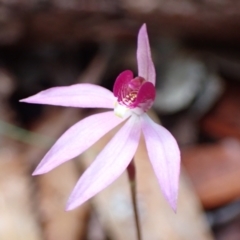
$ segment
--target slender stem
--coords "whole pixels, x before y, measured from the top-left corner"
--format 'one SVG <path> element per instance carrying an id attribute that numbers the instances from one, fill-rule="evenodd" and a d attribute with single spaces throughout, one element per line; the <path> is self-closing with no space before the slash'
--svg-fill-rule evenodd
<path id="1" fill-rule="evenodd" d="M 40 147 L 44 148 L 48 148 L 53 144 L 54 140 L 46 136 L 36 133 L 32 132 L 22 128 L 16 126 L 6 122 L 0 119 L 0 135 L 6 136 L 25 143 L 31 144 L 31 145 Z"/>
<path id="2" fill-rule="evenodd" d="M 139 240 L 143 239 L 141 237 L 140 225 L 140 221 L 137 206 L 137 199 L 136 184 L 136 180 L 135 167 L 133 161 L 129 164 L 129 165 L 127 169 L 130 185 L 131 191 L 132 205 L 133 203 L 134 216 L 136 228 L 137 234 L 137 239 Z"/>

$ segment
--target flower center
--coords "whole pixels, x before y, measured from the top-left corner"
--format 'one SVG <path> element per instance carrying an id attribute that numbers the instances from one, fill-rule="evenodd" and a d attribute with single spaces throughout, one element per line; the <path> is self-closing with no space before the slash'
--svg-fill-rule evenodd
<path id="1" fill-rule="evenodd" d="M 139 76 L 133 79 L 132 71 L 126 70 L 119 75 L 116 80 L 114 86 L 113 91 L 114 95 L 117 99 L 114 109 L 116 115 L 123 117 L 127 113 L 129 114 L 134 113 L 138 115 L 142 114 L 148 110 L 152 105 L 155 98 L 155 89 L 154 85 L 150 82 Z"/>
<path id="2" fill-rule="evenodd" d="M 137 77 L 133 79 L 130 82 L 123 86 L 121 90 L 120 91 L 120 95 L 118 99 L 119 103 L 120 103 L 127 106 L 127 107 L 132 108 L 136 106 L 133 106 L 138 94 L 138 92 L 143 83 L 147 81 L 143 78 L 141 77 Z"/>

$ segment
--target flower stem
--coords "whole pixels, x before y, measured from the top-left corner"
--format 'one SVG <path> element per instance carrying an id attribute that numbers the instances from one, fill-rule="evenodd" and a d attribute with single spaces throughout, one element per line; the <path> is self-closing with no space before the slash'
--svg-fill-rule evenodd
<path id="1" fill-rule="evenodd" d="M 130 184 L 131 191 L 131 195 L 133 207 L 135 223 L 136 227 L 137 235 L 137 239 L 139 240 L 143 239 L 141 237 L 140 225 L 140 221 L 137 206 L 137 199 L 136 184 L 136 180 L 135 167 L 133 161 L 133 159 L 127 168 L 128 175 Z"/>

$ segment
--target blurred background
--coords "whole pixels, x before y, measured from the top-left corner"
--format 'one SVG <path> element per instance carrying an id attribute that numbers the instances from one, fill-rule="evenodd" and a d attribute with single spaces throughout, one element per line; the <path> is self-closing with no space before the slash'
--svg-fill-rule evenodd
<path id="1" fill-rule="evenodd" d="M 181 148 L 182 156 L 182 168 L 178 211 L 175 215 L 162 197 L 151 169 L 146 162 L 145 144 L 141 142 L 136 157 L 139 182 L 138 189 L 138 198 L 143 240 L 194 240 L 240 240 L 240 27 L 240 2 L 236 0 L 101 0 L 0 0 L 0 240 L 136 240 L 136 235 L 133 215 L 127 180 L 125 175 L 104 191 L 74 211 L 68 212 L 64 211 L 66 201 L 78 178 L 114 133 L 112 132 L 79 157 L 42 176 L 32 177 L 31 173 L 55 140 L 70 126 L 84 117 L 97 111 L 18 103 L 19 99 L 27 97 L 47 88 L 83 82 L 98 84 L 111 89 L 118 74 L 123 70 L 130 69 L 137 75 L 136 56 L 136 42 L 138 30 L 143 23 L 147 23 L 153 59 L 156 67 L 157 77 L 157 95 L 152 114 L 156 121 L 160 121 L 176 138 Z"/>

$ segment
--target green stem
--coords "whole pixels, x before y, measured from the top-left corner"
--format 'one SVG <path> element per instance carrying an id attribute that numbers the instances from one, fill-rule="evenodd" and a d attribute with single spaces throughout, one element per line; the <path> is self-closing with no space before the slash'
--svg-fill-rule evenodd
<path id="1" fill-rule="evenodd" d="M 137 234 L 137 239 L 139 240 L 143 239 L 141 237 L 140 225 L 140 221 L 137 206 L 137 197 L 136 184 L 136 180 L 135 167 L 133 161 L 132 159 L 132 161 L 129 165 L 127 169 L 130 185 L 131 192 L 132 204 L 133 204 L 134 216 L 136 228 Z"/>

